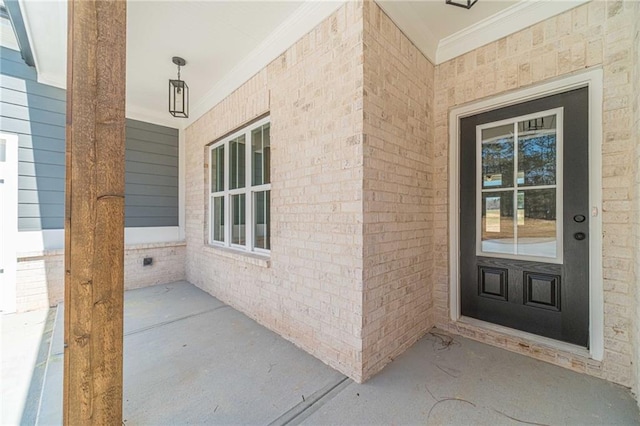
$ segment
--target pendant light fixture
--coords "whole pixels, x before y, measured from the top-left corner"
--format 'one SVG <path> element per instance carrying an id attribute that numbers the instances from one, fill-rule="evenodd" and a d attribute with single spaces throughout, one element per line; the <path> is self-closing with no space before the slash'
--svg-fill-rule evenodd
<path id="1" fill-rule="evenodd" d="M 180 68 L 186 65 L 186 61 L 180 57 L 173 57 L 172 62 L 178 66 L 177 80 L 169 79 L 169 112 L 175 117 L 188 118 L 189 108 L 189 89 L 186 83 L 180 79 Z"/>
<path id="2" fill-rule="evenodd" d="M 464 8 L 469 9 L 479 0 L 445 0 L 447 5 L 448 4 Z"/>

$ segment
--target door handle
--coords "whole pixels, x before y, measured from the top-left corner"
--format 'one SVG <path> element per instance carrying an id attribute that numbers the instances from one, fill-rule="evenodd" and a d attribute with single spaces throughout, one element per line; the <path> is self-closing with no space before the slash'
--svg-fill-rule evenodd
<path id="1" fill-rule="evenodd" d="M 574 238 L 579 241 L 584 240 L 586 238 L 586 234 L 582 232 L 578 232 L 574 234 Z"/>

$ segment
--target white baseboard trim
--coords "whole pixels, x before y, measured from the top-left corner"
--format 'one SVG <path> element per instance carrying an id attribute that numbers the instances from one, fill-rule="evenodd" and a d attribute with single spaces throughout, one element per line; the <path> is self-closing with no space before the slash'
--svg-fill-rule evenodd
<path id="1" fill-rule="evenodd" d="M 64 247 L 64 229 L 57 229 L 55 230 L 29 231 L 17 232 L 16 253 L 29 253 L 63 249 Z M 180 228 L 177 226 L 172 227 L 135 227 L 125 228 L 125 245 L 160 243 L 182 241 Z"/>

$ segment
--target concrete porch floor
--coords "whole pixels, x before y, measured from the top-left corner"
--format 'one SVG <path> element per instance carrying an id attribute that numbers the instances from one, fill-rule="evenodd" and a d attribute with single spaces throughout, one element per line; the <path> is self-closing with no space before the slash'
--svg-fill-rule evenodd
<path id="1" fill-rule="evenodd" d="M 357 384 L 235 310 L 185 281 L 128 291 L 125 297 L 124 396 L 124 424 L 369 424 L 640 424 L 640 417 L 635 400 L 627 389 L 607 382 L 440 331 L 434 330 L 364 385 Z M 50 351 L 40 351 L 47 361 L 42 395 L 30 391 L 22 417 L 21 424 L 61 424 L 63 328 L 62 309 L 57 309 Z M 3 325 L 3 383 L 5 378 L 5 357 L 18 333 L 7 334 L 7 321 Z M 44 365 L 36 360 L 35 379 Z M 6 389 L 3 384 L 3 404 Z"/>

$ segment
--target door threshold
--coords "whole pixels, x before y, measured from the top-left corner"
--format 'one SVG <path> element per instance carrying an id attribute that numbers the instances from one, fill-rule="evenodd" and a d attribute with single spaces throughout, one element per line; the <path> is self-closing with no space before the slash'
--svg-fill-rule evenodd
<path id="1" fill-rule="evenodd" d="M 478 328 L 503 334 L 509 336 L 529 341 L 534 344 L 543 345 L 549 348 L 589 359 L 593 359 L 589 350 L 585 347 L 580 346 L 546 337 L 499 325 L 469 317 L 461 316 L 456 323 L 473 326 Z"/>

